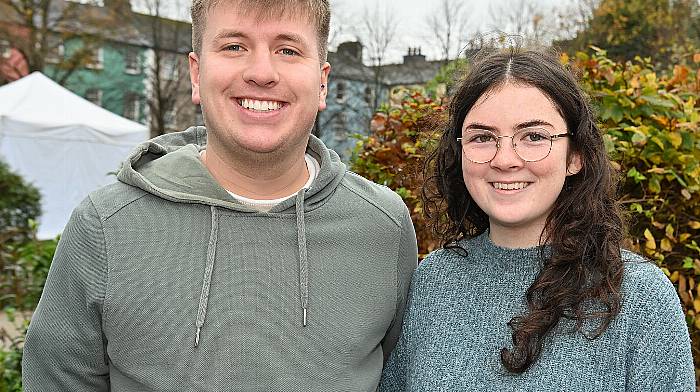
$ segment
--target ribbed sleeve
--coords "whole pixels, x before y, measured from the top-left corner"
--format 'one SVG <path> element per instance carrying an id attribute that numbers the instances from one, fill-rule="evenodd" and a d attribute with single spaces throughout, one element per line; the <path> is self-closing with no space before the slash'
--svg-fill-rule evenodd
<path id="1" fill-rule="evenodd" d="M 417 265 L 417 243 L 415 231 L 410 216 L 408 209 L 404 208 L 402 220 L 401 236 L 396 263 L 397 267 L 397 294 L 396 311 L 391 326 L 382 342 L 382 346 L 385 361 L 388 359 L 398 340 L 400 333 L 412 274 Z"/>
<path id="2" fill-rule="evenodd" d="M 105 340 L 101 326 L 101 318 L 107 272 L 105 245 L 101 221 L 91 201 L 88 197 L 74 211 L 63 233 L 50 269 L 47 282 L 27 333 L 22 364 L 24 392 L 65 391 L 108 391 L 109 387 Z"/>
<path id="3" fill-rule="evenodd" d="M 649 264 L 636 266 L 637 271 L 627 274 L 626 291 L 631 293 L 629 297 L 630 307 L 639 319 L 634 323 L 630 323 L 630 349 L 627 356 L 627 376 L 626 391 L 694 391 L 694 369 L 689 336 L 679 299 L 672 284 L 666 278 L 661 271 Z"/>

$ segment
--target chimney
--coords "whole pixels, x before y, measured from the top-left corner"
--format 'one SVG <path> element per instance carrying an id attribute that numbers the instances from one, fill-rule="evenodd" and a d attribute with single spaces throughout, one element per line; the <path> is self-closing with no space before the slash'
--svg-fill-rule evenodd
<path id="1" fill-rule="evenodd" d="M 413 64 L 422 63 L 426 61 L 425 55 L 422 55 L 422 51 L 421 47 L 415 48 L 408 47 L 408 54 L 403 56 L 403 64 Z"/>
<path id="2" fill-rule="evenodd" d="M 342 58 L 351 62 L 356 63 L 362 63 L 362 46 L 360 42 L 344 42 L 339 44 L 337 48 L 337 54 Z"/>

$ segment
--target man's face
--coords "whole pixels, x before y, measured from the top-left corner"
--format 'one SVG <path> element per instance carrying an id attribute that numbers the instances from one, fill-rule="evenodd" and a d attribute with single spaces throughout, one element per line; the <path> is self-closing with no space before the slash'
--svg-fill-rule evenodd
<path id="1" fill-rule="evenodd" d="M 201 55 L 190 53 L 190 73 L 193 86 L 192 100 L 196 104 L 201 104 L 206 125 L 211 135 L 228 150 L 244 153 L 293 153 L 305 147 L 318 111 L 325 109 L 326 87 L 330 67 L 328 63 L 320 65 L 317 36 L 313 22 L 302 16 L 285 16 L 281 19 L 260 20 L 254 12 L 244 15 L 225 2 L 208 11 L 202 42 Z"/>

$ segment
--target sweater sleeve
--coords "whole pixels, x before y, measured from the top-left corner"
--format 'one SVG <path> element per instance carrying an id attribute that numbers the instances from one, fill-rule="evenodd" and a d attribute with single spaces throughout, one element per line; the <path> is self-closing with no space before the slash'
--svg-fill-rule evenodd
<path id="1" fill-rule="evenodd" d="M 627 391 L 662 391 L 667 392 L 684 391 L 695 391 L 694 369 L 689 334 L 681 304 L 672 284 L 660 270 L 650 263 L 646 263 L 642 271 L 638 271 L 637 276 L 631 279 L 639 308 L 635 309 L 639 317 L 639 322 L 631 326 L 630 335 L 630 348 L 628 352 Z"/>
<path id="2" fill-rule="evenodd" d="M 415 231 L 408 209 L 404 206 L 402 219 L 401 232 L 401 237 L 398 248 L 397 269 L 397 300 L 395 314 L 389 329 L 382 342 L 385 363 L 387 361 L 398 340 L 402 325 L 406 303 L 412 275 L 417 266 L 417 243 Z"/>
<path id="3" fill-rule="evenodd" d="M 106 350 L 106 339 L 102 330 L 102 314 L 107 271 L 104 235 L 101 221 L 91 200 L 87 197 L 74 211 L 59 242 L 40 301 L 30 323 L 24 348 L 22 367 L 24 392 L 60 391 L 109 391 L 109 371 Z"/>

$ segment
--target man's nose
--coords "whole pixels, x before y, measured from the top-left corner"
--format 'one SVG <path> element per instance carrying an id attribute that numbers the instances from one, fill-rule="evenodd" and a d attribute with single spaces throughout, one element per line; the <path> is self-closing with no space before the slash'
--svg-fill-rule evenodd
<path id="1" fill-rule="evenodd" d="M 261 51 L 250 56 L 243 74 L 244 81 L 262 87 L 271 87 L 275 85 L 279 82 L 279 74 L 275 65 L 273 55 L 266 51 Z"/>

